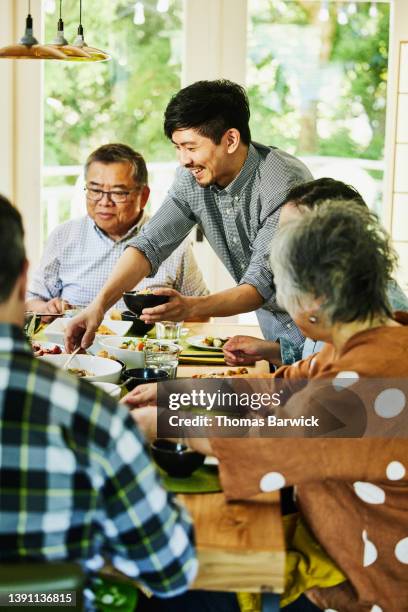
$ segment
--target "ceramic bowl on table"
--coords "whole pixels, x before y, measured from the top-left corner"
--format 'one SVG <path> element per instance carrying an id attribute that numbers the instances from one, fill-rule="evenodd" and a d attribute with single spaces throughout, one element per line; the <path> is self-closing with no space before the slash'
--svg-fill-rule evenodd
<path id="1" fill-rule="evenodd" d="M 99 340 L 102 338 L 117 336 L 123 336 L 127 333 L 131 326 L 131 321 L 117 321 L 108 319 L 104 319 L 98 329 L 102 329 L 102 325 L 113 333 L 110 335 L 102 334 L 97 331 L 95 344 L 99 347 Z M 45 334 L 48 340 L 55 343 L 64 344 L 64 336 L 66 328 L 70 321 L 70 318 L 58 318 L 48 325 L 45 329 Z"/>
<path id="2" fill-rule="evenodd" d="M 83 354 L 76 354 L 73 358 L 68 367 L 68 372 L 75 369 L 85 370 L 91 374 L 80 378 L 90 382 L 99 382 L 118 383 L 121 375 L 122 368 L 122 364 L 114 360 Z M 45 355 L 38 358 L 53 365 L 58 368 L 63 368 L 68 358 L 67 354 L 62 354 L 58 355 Z"/>
<path id="3" fill-rule="evenodd" d="M 145 364 L 145 355 L 143 349 L 139 350 L 131 350 L 131 348 L 119 348 L 126 343 L 130 343 L 137 346 L 141 340 L 138 338 L 115 336 L 100 338 L 98 342 L 102 349 L 107 351 L 109 355 L 119 359 L 125 363 L 128 368 L 144 368 Z"/>
<path id="4" fill-rule="evenodd" d="M 126 369 L 122 376 L 124 382 L 126 382 L 126 388 L 130 391 L 140 384 L 144 384 L 156 382 L 162 382 L 168 379 L 168 373 L 157 369 L 149 368 L 137 368 L 135 369 Z"/>
<path id="5" fill-rule="evenodd" d="M 178 478 L 187 478 L 204 463 L 205 457 L 206 456 L 190 449 L 183 444 L 177 443 L 163 439 L 156 439 L 151 445 L 151 453 L 158 466 L 168 473 L 170 476 Z"/>
<path id="6" fill-rule="evenodd" d="M 152 308 L 163 304 L 169 302 L 169 297 L 162 295 L 157 295 L 150 293 L 139 293 L 136 291 L 128 291 L 123 294 L 123 299 L 128 309 L 134 314 L 138 316 L 142 314 L 143 309 L 148 308 Z"/>

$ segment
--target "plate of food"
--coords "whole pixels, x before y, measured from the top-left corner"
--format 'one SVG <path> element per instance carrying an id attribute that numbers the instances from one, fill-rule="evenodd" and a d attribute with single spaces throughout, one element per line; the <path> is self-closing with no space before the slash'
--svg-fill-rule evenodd
<path id="1" fill-rule="evenodd" d="M 96 338 L 111 336 L 124 336 L 129 330 L 132 324 L 132 321 L 119 321 L 107 319 L 104 319 L 96 332 Z M 49 341 L 57 343 L 64 343 L 64 336 L 66 327 L 70 320 L 68 319 L 59 318 L 55 320 L 45 328 L 45 335 Z"/>
<path id="2" fill-rule="evenodd" d="M 91 382 L 97 381 L 102 382 L 118 383 L 121 375 L 122 365 L 116 361 L 85 354 L 76 354 L 73 358 L 66 371 L 71 374 Z M 58 368 L 63 368 L 67 360 L 67 354 L 60 354 L 52 355 L 48 354 L 40 357 L 40 359 L 49 363 Z"/>
<path id="3" fill-rule="evenodd" d="M 193 347 L 208 350 L 222 352 L 222 348 L 229 339 L 229 337 L 221 338 L 223 337 L 207 336 L 193 336 L 187 338 L 188 344 Z"/>
<path id="4" fill-rule="evenodd" d="M 243 376 L 249 373 L 248 369 L 245 367 L 239 367 L 235 370 L 229 369 L 225 371 L 220 371 L 208 373 L 195 374 L 190 377 L 194 379 L 213 378 L 220 378 L 238 376 Z"/>
<path id="5" fill-rule="evenodd" d="M 31 341 L 33 342 L 31 343 L 34 356 L 38 357 L 46 355 L 55 355 L 65 353 L 65 349 L 63 345 L 50 342 Z"/>

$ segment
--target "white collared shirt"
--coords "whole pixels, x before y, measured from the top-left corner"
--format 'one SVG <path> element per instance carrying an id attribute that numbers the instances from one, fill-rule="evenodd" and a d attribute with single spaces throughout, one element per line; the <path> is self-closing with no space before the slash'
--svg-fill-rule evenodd
<path id="1" fill-rule="evenodd" d="M 115 265 L 132 238 L 136 236 L 140 228 L 149 218 L 144 214 L 139 222 L 119 241 L 114 241 L 101 230 L 88 215 L 62 224 L 52 232 L 46 244 L 39 266 L 31 280 L 27 297 L 28 300 L 39 298 L 47 301 L 55 297 L 61 297 L 72 305 L 88 305 L 96 296 L 109 277 Z M 187 238 L 159 267 L 155 276 L 144 279 L 138 286 L 138 290 L 150 287 L 172 287 L 184 295 L 208 295 L 208 290 L 193 254 L 190 242 Z M 116 306 L 121 309 L 127 309 L 121 299 Z"/>

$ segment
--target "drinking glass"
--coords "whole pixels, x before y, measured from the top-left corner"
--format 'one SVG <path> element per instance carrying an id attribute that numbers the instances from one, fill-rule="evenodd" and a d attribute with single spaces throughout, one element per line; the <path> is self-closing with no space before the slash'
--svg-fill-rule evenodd
<path id="1" fill-rule="evenodd" d="M 180 351 L 180 347 L 174 344 L 168 342 L 157 340 L 148 340 L 145 345 L 144 351 L 145 355 L 145 368 L 151 368 L 158 369 L 168 373 L 169 378 L 172 379 L 176 378 L 177 373 L 178 361 Z"/>
<path id="2" fill-rule="evenodd" d="M 172 340 L 177 340 L 181 337 L 183 322 L 165 321 L 159 321 L 161 322 L 156 322 L 155 327 L 156 338 L 159 340 L 167 339 Z"/>

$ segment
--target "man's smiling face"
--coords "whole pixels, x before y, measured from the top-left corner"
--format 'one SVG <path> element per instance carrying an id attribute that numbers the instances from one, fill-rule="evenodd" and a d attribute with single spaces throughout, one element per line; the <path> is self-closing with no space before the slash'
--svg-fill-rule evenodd
<path id="1" fill-rule="evenodd" d="M 172 141 L 176 148 L 178 160 L 182 166 L 189 170 L 197 182 L 202 187 L 206 187 L 213 184 L 225 185 L 225 181 L 229 179 L 228 132 L 224 134 L 219 144 L 215 144 L 211 139 L 200 134 L 195 128 L 176 130 L 172 135 Z"/>

